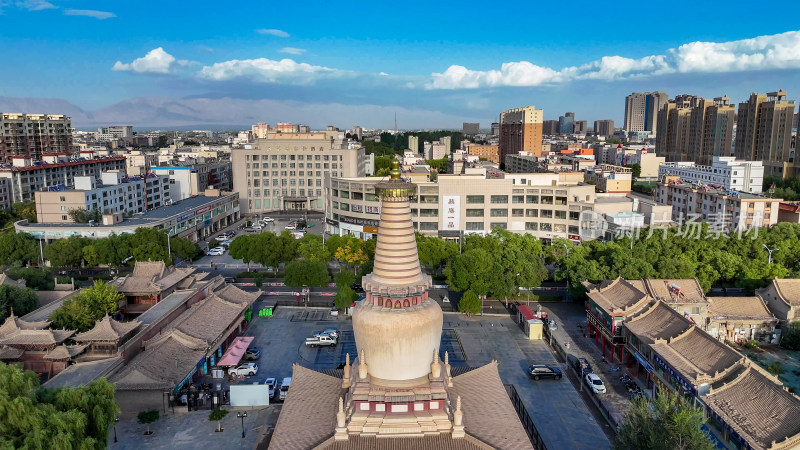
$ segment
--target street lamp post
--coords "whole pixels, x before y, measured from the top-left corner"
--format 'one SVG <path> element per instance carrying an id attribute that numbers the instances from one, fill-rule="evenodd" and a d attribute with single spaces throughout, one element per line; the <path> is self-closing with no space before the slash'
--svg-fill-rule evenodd
<path id="1" fill-rule="evenodd" d="M 569 302 L 569 295 L 568 291 L 569 287 L 569 273 L 567 270 L 566 275 L 566 281 L 565 302 Z M 569 256 L 570 248 L 564 243 L 562 243 L 566 250 L 566 256 L 565 260 Z"/>
<path id="2" fill-rule="evenodd" d="M 779 250 L 778 248 L 774 248 L 770 249 L 766 244 L 762 244 L 764 248 L 768 251 L 768 265 L 772 265 L 771 264 L 772 255 L 773 251 L 777 251 Z"/>
<path id="3" fill-rule="evenodd" d="M 116 443 L 118 442 L 117 435 L 117 431 L 116 427 L 117 423 L 121 420 L 120 419 L 118 416 L 114 418 L 114 425 L 113 423 L 114 431 L 114 442 Z"/>
<path id="4" fill-rule="evenodd" d="M 245 438 L 244 419 L 245 418 L 247 417 L 247 412 L 245 411 L 241 412 L 239 412 L 237 413 L 237 417 L 241 419 L 242 427 L 242 438 Z"/>

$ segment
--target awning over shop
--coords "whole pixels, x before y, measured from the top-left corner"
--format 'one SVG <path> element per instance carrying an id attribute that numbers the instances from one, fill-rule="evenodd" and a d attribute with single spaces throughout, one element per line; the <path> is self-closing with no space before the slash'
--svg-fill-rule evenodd
<path id="1" fill-rule="evenodd" d="M 241 360 L 247 349 L 254 339 L 254 337 L 236 337 L 229 348 L 223 355 L 221 359 L 217 362 L 217 366 L 237 366 Z"/>

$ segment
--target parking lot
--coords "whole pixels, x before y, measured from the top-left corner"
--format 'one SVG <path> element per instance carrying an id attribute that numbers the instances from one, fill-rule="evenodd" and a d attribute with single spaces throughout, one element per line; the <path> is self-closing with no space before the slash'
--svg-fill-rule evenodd
<path id="1" fill-rule="evenodd" d="M 527 366 L 534 363 L 559 364 L 544 342 L 527 340 L 514 321 L 506 316 L 488 316 L 467 318 L 461 314 L 445 314 L 440 352 L 448 351 L 451 365 L 478 367 L 494 360 L 498 360 L 501 378 L 505 384 L 514 384 L 549 449 L 569 448 L 582 449 L 610 448 L 610 444 L 603 430 L 568 379 L 531 381 L 526 372 Z M 280 380 L 291 375 L 294 362 L 316 370 L 335 369 L 344 363 L 347 352 L 354 358 L 356 353 L 351 321 L 343 317 L 334 317 L 324 310 L 287 307 L 279 307 L 272 318 L 257 317 L 245 334 L 256 337 L 252 344 L 261 348 L 262 356 L 258 361 L 259 373 L 243 382 L 261 382 L 270 376 Z M 306 348 L 305 338 L 326 328 L 340 329 L 341 341 L 336 347 Z"/>

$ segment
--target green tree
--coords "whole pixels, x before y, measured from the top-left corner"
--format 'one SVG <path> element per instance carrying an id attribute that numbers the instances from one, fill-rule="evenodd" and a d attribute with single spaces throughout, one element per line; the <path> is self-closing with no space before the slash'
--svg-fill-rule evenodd
<path id="1" fill-rule="evenodd" d="M 307 233 L 304 237 L 298 240 L 298 257 L 311 261 L 317 261 L 328 262 L 331 258 L 331 253 L 322 241 L 322 237 L 314 234 Z"/>
<path id="2" fill-rule="evenodd" d="M 420 263 L 426 266 L 435 274 L 447 261 L 459 254 L 459 245 L 455 242 L 433 237 L 427 237 L 419 233 L 416 236 Z"/>
<path id="3" fill-rule="evenodd" d="M 481 313 L 481 302 L 476 293 L 471 290 L 466 290 L 463 294 L 458 303 L 458 311 L 466 314 L 467 317 Z"/>
<path id="4" fill-rule="evenodd" d="M 714 450 L 714 445 L 700 427 L 706 422 L 702 409 L 693 407 L 689 401 L 678 395 L 667 394 L 660 392 L 651 403 L 646 397 L 640 397 L 634 402 L 623 424 L 619 428 L 613 449 L 637 449 L 670 450 L 678 449 L 693 450 Z"/>
<path id="5" fill-rule="evenodd" d="M 335 275 L 335 283 L 338 288 L 347 287 L 351 286 L 356 280 L 356 276 L 352 273 L 348 271 L 341 271 Z"/>
<path id="6" fill-rule="evenodd" d="M 54 283 L 52 271 L 48 268 L 44 267 L 10 267 L 5 270 L 6 275 L 15 280 L 23 279 L 26 286 L 34 290 L 50 290 L 54 289 Z"/>
<path id="7" fill-rule="evenodd" d="M 12 204 L 12 211 L 15 216 L 20 220 L 28 220 L 29 223 L 37 223 L 36 207 L 35 202 L 31 200 L 32 201 L 18 202 Z"/>
<path id="8" fill-rule="evenodd" d="M 76 236 L 72 236 L 65 239 L 58 239 L 44 247 L 44 255 L 53 267 L 75 267 L 80 266 L 84 259 L 84 247 L 90 242 L 87 238 Z"/>
<path id="9" fill-rule="evenodd" d="M 472 248 L 459 255 L 454 257 L 447 264 L 444 271 L 450 288 L 457 291 L 473 290 L 478 295 L 486 295 L 491 281 L 494 263 L 492 256 L 486 250 L 479 248 Z"/>
<path id="10" fill-rule="evenodd" d="M 76 388 L 66 387 L 55 389 L 40 388 L 38 378 L 33 371 L 22 371 L 18 365 L 0 364 L 0 448 L 14 448 L 41 449 L 46 448 L 105 449 L 107 445 L 108 428 L 119 409 L 114 400 L 114 386 L 104 378 Z"/>
<path id="11" fill-rule="evenodd" d="M 54 311 L 50 317 L 54 328 L 59 328 L 75 330 L 82 332 L 89 330 L 94 326 L 96 321 L 101 319 L 106 315 L 115 315 L 119 310 L 118 302 L 123 296 L 114 285 L 105 283 L 101 281 L 95 281 L 94 286 L 82 290 L 72 298 L 64 302 L 62 306 Z"/>
<path id="12" fill-rule="evenodd" d="M 288 287 L 297 288 L 303 286 L 326 286 L 330 281 L 330 276 L 327 269 L 327 263 L 320 261 L 297 260 L 286 263 L 285 270 L 284 282 Z"/>
<path id="13" fill-rule="evenodd" d="M 230 256 L 236 259 L 240 259 L 244 262 L 248 264 L 248 273 L 250 270 L 250 263 L 253 262 L 256 256 L 257 249 L 253 246 L 253 239 L 254 235 L 242 235 L 236 237 L 230 245 L 228 251 Z"/>
<path id="14" fill-rule="evenodd" d="M 34 291 L 30 288 L 21 288 L 4 284 L 0 286 L 0 324 L 9 316 L 13 307 L 13 311 L 16 316 L 23 316 L 33 311 L 39 307 L 39 300 Z"/>
<path id="15" fill-rule="evenodd" d="M 350 307 L 357 298 L 357 294 L 349 286 L 345 286 L 339 288 L 335 297 L 335 305 L 338 310 L 343 311 Z"/>
<path id="16" fill-rule="evenodd" d="M 432 171 L 435 170 L 441 173 L 446 173 L 447 169 L 448 157 L 445 157 L 441 159 L 431 160 L 426 160 L 426 163 L 430 166 Z"/>
<path id="17" fill-rule="evenodd" d="M 221 408 L 218 408 L 211 411 L 209 415 L 209 421 L 214 421 L 218 422 L 218 427 L 216 431 L 221 433 L 223 430 L 221 426 L 221 421 L 228 415 L 229 411 Z"/>
<path id="18" fill-rule="evenodd" d="M 102 218 L 102 214 L 100 210 L 96 208 L 90 211 L 82 208 L 77 208 L 71 209 L 68 212 L 69 217 L 76 223 L 87 223 L 91 221 L 100 222 Z"/>
<path id="19" fill-rule="evenodd" d="M 147 431 L 143 434 L 147 435 L 151 435 L 150 424 L 154 423 L 160 419 L 160 414 L 158 410 L 149 410 L 140 412 L 137 416 L 138 423 L 143 424 L 147 426 Z"/>
<path id="20" fill-rule="evenodd" d="M 641 173 L 641 165 L 637 163 L 635 164 L 630 164 L 623 166 L 629 168 L 632 170 L 632 178 L 634 182 L 640 177 Z"/>
<path id="21" fill-rule="evenodd" d="M 39 261 L 39 246 L 36 240 L 29 233 L 7 233 L 0 236 L 0 264 L 7 265 L 12 265 L 14 264 L 23 265 Z"/>

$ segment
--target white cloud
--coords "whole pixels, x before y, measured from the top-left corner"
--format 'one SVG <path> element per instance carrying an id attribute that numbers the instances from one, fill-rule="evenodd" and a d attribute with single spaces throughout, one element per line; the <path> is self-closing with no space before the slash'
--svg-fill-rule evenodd
<path id="1" fill-rule="evenodd" d="M 433 80 L 425 86 L 429 89 L 470 89 L 503 86 L 538 86 L 585 79 L 609 81 L 661 75 L 678 72 L 683 73 L 701 73 L 800 68 L 800 30 L 774 35 L 760 36 L 755 38 L 720 43 L 708 42 L 694 42 L 682 45 L 676 49 L 670 49 L 663 55 L 652 55 L 637 59 L 618 56 L 605 56 L 598 60 L 578 66 L 566 67 L 559 70 L 538 66 L 527 61 L 504 63 L 499 70 L 475 71 L 460 65 L 453 65 L 443 72 L 431 74 Z"/>
<path id="2" fill-rule="evenodd" d="M 147 53 L 144 57 L 138 58 L 129 63 L 124 63 L 117 61 L 111 69 L 115 71 L 128 71 L 136 73 L 149 74 L 169 74 L 177 58 L 164 51 L 161 46 Z M 183 65 L 188 65 L 191 63 L 182 59 L 178 64 Z"/>
<path id="3" fill-rule="evenodd" d="M 54 9 L 59 8 L 48 1 L 42 0 L 25 0 L 17 2 L 17 5 L 30 11 L 36 11 L 50 9 Z"/>
<path id="4" fill-rule="evenodd" d="M 116 17 L 116 14 L 107 11 L 89 10 L 68 9 L 63 11 L 65 15 L 78 16 L 83 16 L 92 17 L 101 20 L 112 18 Z"/>
<path id="5" fill-rule="evenodd" d="M 780 34 L 763 36 L 748 39 L 721 43 L 705 42 L 695 42 L 682 45 L 676 49 L 671 49 L 670 53 L 676 62 L 676 67 L 679 72 L 723 72 L 753 70 L 794 68 L 800 67 L 800 31 L 793 31 Z"/>
<path id="6" fill-rule="evenodd" d="M 335 78 L 354 74 L 351 72 L 297 62 L 291 59 L 283 59 L 279 61 L 262 58 L 246 60 L 234 60 L 216 63 L 210 66 L 205 66 L 201 69 L 199 74 L 201 78 L 216 81 L 222 81 L 241 78 L 246 78 L 254 81 L 271 83 L 282 82 L 290 84 L 311 84 L 315 81 L 322 78 Z"/>
<path id="7" fill-rule="evenodd" d="M 279 52 L 296 55 L 300 55 L 306 52 L 306 50 L 304 49 L 292 47 L 285 47 L 281 49 L 280 48 Z"/>
<path id="8" fill-rule="evenodd" d="M 255 32 L 259 34 L 270 35 L 278 37 L 282 37 L 285 38 L 291 36 L 286 32 L 282 30 L 276 29 L 256 29 Z"/>

